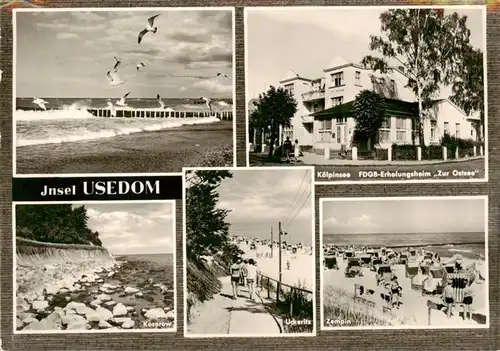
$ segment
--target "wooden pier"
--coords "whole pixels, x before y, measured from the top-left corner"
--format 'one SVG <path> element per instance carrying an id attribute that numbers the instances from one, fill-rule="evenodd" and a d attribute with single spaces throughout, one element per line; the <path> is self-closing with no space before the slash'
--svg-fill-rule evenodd
<path id="1" fill-rule="evenodd" d="M 167 111 L 159 109 L 123 109 L 115 108 L 116 117 L 129 118 L 197 118 L 216 117 L 221 120 L 232 121 L 233 117 L 233 111 L 220 111 L 211 113 L 207 111 Z M 97 117 L 111 117 L 111 109 L 107 108 L 89 108 L 87 111 Z"/>

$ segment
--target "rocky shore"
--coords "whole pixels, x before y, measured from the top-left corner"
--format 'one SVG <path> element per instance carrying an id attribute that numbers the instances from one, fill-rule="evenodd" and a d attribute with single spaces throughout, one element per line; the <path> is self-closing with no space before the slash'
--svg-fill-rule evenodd
<path id="1" fill-rule="evenodd" d="M 117 260 L 113 259 L 99 262 L 93 261 L 74 263 L 70 261 L 37 265 L 17 265 L 16 327 L 17 331 L 99 330 L 146 329 L 173 329 L 175 325 L 173 271 L 155 263 L 142 260 Z"/>

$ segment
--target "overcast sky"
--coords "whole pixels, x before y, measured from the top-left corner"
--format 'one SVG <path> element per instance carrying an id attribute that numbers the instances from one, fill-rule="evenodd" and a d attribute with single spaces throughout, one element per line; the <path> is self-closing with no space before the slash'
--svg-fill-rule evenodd
<path id="1" fill-rule="evenodd" d="M 247 100 L 257 97 L 259 93 L 267 90 L 270 85 L 277 85 L 285 76 L 288 70 L 292 70 L 307 78 L 318 78 L 323 76 L 323 70 L 334 57 L 341 56 L 353 63 L 359 63 L 365 55 L 370 54 L 369 45 L 369 34 L 380 35 L 380 24 L 379 15 L 386 10 L 382 8 L 343 9 L 334 7 L 328 8 L 317 8 L 313 7 L 296 9 L 289 7 L 274 8 L 258 9 L 246 8 L 247 17 L 246 28 L 247 40 L 246 44 L 248 69 L 246 81 L 247 85 Z M 467 25 L 471 32 L 470 43 L 484 51 L 483 20 L 483 11 L 479 9 L 468 9 L 466 10 L 456 10 L 459 14 L 468 16 Z"/>
<path id="2" fill-rule="evenodd" d="M 17 12 L 17 26 L 16 88 L 18 97 L 120 97 L 126 92 L 131 92 L 131 97 L 156 98 L 157 92 L 163 97 L 197 97 L 204 96 L 220 98 L 231 98 L 233 89 L 232 75 L 233 55 L 232 10 L 124 11 L 67 12 Z M 117 86 L 110 86 L 104 74 L 115 65 L 114 55 L 124 62 L 118 73 L 127 83 Z M 159 14 L 154 23 L 158 28 L 157 33 L 146 33 L 141 43 L 137 43 L 138 33 L 147 26 L 149 17 Z M 135 64 L 141 60 L 148 66 L 137 72 Z M 217 77 L 218 72 L 227 74 L 232 79 Z"/>
<path id="3" fill-rule="evenodd" d="M 104 203 L 102 204 L 86 204 L 88 218 L 88 226 L 94 231 L 98 231 L 100 240 L 102 241 L 104 247 L 113 255 L 135 254 L 158 254 L 173 253 L 174 242 L 173 217 L 173 207 L 172 203 Z"/>
<path id="4" fill-rule="evenodd" d="M 278 222 L 282 220 L 283 228 L 289 235 L 282 239 L 291 242 L 300 242 L 311 245 L 313 238 L 312 226 L 314 221 L 311 194 L 312 190 L 311 179 L 311 171 L 302 169 L 240 169 L 232 170 L 233 178 L 224 179 L 218 190 L 220 197 L 219 207 L 232 210 L 226 219 L 231 224 L 230 235 L 270 238 L 271 225 L 274 232 L 274 239 L 278 241 Z"/>
<path id="5" fill-rule="evenodd" d="M 470 232 L 485 232 L 485 203 L 483 199 L 416 199 L 414 200 L 381 200 L 327 201 L 323 202 L 323 234 L 352 234 L 427 233 Z"/>

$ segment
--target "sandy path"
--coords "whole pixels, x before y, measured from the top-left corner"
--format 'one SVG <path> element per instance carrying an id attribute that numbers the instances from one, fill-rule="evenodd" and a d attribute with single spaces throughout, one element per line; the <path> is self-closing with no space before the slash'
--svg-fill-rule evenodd
<path id="1" fill-rule="evenodd" d="M 230 277 L 223 277 L 219 279 L 222 285 L 221 292 L 212 299 L 206 302 L 198 311 L 197 315 L 191 325 L 188 326 L 188 334 L 219 335 L 229 334 L 230 335 L 276 335 L 280 333 L 280 329 L 273 317 L 267 310 L 263 303 L 262 304 L 258 298 L 255 302 L 248 299 L 248 292 L 246 288 L 239 288 L 239 298 L 236 300 L 231 300 L 232 292 Z"/>

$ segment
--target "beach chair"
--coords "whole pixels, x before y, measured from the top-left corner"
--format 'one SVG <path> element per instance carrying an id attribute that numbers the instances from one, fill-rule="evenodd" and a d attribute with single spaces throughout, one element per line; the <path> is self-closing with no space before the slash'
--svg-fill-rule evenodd
<path id="1" fill-rule="evenodd" d="M 464 290 L 469 284 L 470 279 L 471 275 L 467 272 L 468 273 L 452 273 L 447 275 L 447 278 L 452 280 L 453 296 L 454 303 L 453 304 L 453 308 L 457 307 L 461 307 L 464 313 L 465 305 L 463 302 L 464 298 Z"/>

